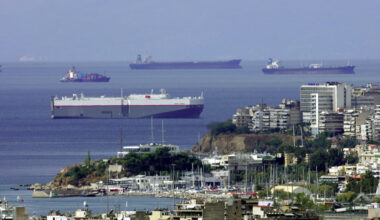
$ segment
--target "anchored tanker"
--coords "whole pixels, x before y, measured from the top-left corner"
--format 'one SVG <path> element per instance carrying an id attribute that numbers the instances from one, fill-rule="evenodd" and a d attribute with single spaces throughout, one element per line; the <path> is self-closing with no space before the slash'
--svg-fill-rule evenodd
<path id="1" fill-rule="evenodd" d="M 310 64 L 309 66 L 297 68 L 287 68 L 280 65 L 280 61 L 278 60 L 273 60 L 270 58 L 266 67 L 261 70 L 266 74 L 354 74 L 354 70 L 355 66 L 354 65 L 338 66 L 324 66 L 321 64 Z"/>
<path id="2" fill-rule="evenodd" d="M 204 101 L 203 94 L 198 97 L 188 97 L 178 98 L 180 97 L 171 98 L 164 89 L 161 89 L 161 94 L 154 94 L 152 89 L 151 94 L 132 94 L 128 96 L 112 97 L 107 97 L 103 96 L 97 97 L 86 97 L 82 94 L 75 94 L 71 97 L 51 97 L 51 109 L 52 113 L 51 117 L 54 119 L 63 118 L 151 118 L 199 118 L 204 106 Z"/>
<path id="3" fill-rule="evenodd" d="M 139 70 L 140 69 L 196 69 L 238 69 L 242 68 L 240 65 L 241 60 L 240 59 L 236 59 L 223 61 L 197 61 L 169 62 L 158 62 L 152 61 L 151 57 L 148 57 L 143 59 L 141 55 L 138 55 L 137 59 L 135 63 L 130 64 L 130 68 Z"/>

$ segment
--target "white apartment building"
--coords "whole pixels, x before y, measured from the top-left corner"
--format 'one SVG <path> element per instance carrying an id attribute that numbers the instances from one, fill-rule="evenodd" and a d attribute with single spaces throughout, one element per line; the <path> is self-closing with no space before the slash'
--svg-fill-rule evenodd
<path id="1" fill-rule="evenodd" d="M 319 133 L 319 120 L 321 111 L 328 112 L 336 112 L 338 109 L 349 108 L 351 107 L 351 87 L 350 85 L 334 82 L 328 82 L 325 84 L 318 84 L 314 83 L 301 86 L 300 91 L 300 111 L 302 112 L 302 116 L 303 122 L 311 123 L 311 126 L 314 133 Z"/>
<path id="2" fill-rule="evenodd" d="M 373 119 L 372 128 L 373 134 L 372 132 L 372 137 L 374 141 L 380 141 L 380 105 L 376 105 L 375 112 Z"/>
<path id="3" fill-rule="evenodd" d="M 244 109 L 238 109 L 236 113 L 233 115 L 232 122 L 238 127 L 248 127 L 252 131 L 257 132 L 272 129 L 285 129 L 290 127 L 301 122 L 300 112 L 299 107 L 299 102 L 293 100 L 287 99 L 283 99 L 281 103 L 278 107 L 271 107 L 264 104 L 259 105 L 251 107 L 247 107 Z"/>

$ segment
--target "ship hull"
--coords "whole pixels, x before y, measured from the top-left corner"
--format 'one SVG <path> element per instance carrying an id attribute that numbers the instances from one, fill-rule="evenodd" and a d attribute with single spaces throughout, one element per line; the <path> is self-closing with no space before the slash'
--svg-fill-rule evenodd
<path id="1" fill-rule="evenodd" d="M 304 67 L 306 68 L 288 68 L 268 69 L 265 68 L 261 70 L 266 74 L 355 74 L 354 70 L 355 66 L 343 66 L 341 67 L 334 67 L 310 68 Z"/>
<path id="2" fill-rule="evenodd" d="M 83 119 L 90 118 L 111 119 L 115 119 L 152 118 L 199 118 L 201 113 L 203 109 L 203 105 L 194 105 L 172 106 L 130 106 L 126 105 L 118 106 L 55 106 L 52 102 L 52 118 L 55 119 L 72 118 Z"/>
<path id="3" fill-rule="evenodd" d="M 105 78 L 101 79 L 92 80 L 78 79 L 70 79 L 60 80 L 60 82 L 109 82 L 110 78 Z"/>
<path id="4" fill-rule="evenodd" d="M 130 68 L 133 69 L 187 69 L 237 69 L 242 68 L 240 65 L 241 60 L 240 59 L 236 59 L 236 60 L 223 61 L 207 62 L 154 62 L 143 64 L 130 64 Z"/>

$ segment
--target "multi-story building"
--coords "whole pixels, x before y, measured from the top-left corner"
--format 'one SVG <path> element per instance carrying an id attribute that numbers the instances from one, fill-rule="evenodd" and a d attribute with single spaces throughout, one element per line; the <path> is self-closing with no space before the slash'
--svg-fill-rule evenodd
<path id="1" fill-rule="evenodd" d="M 348 109 L 343 113 L 344 115 L 344 120 L 343 125 L 344 135 L 347 136 L 356 136 L 356 122 L 360 112 L 358 110 Z"/>
<path id="2" fill-rule="evenodd" d="M 321 112 L 319 116 L 319 127 L 318 127 L 320 132 L 329 132 L 335 134 L 339 134 L 343 133 L 344 130 L 343 129 L 344 115 L 342 113 L 334 112 Z"/>
<path id="3" fill-rule="evenodd" d="M 314 84 L 302 85 L 300 91 L 300 108 L 301 112 L 311 112 L 315 108 L 314 104 L 318 101 L 318 106 L 320 111 L 336 111 L 342 108 L 351 108 L 351 86 L 335 82 L 328 82 L 325 84 L 320 85 L 318 84 Z M 316 99 L 315 95 L 312 94 L 318 94 L 318 98 Z"/>
<path id="4" fill-rule="evenodd" d="M 373 117 L 372 128 L 373 134 L 372 132 L 372 137 L 374 141 L 380 141 L 380 105 L 376 105 L 375 113 Z"/>
<path id="5" fill-rule="evenodd" d="M 359 138 L 357 135 L 357 139 L 365 141 L 372 140 L 373 140 L 373 121 L 371 117 L 368 117 L 365 121 L 365 123 L 361 125 L 360 126 L 360 134 Z"/>
<path id="6" fill-rule="evenodd" d="M 357 95 L 353 95 L 351 101 L 351 107 L 355 109 L 368 108 L 372 108 L 374 105 L 374 98 L 373 96 Z"/>
<path id="7" fill-rule="evenodd" d="M 300 123 L 301 120 L 299 106 L 299 102 L 292 100 L 287 99 L 283 99 L 281 103 L 278 107 L 270 107 L 264 104 L 259 105 L 251 107 L 247 107 L 244 109 L 238 109 L 236 113 L 233 116 L 232 122 L 238 127 L 248 127 L 252 131 L 258 132 L 261 131 L 273 129 L 285 129 L 291 127 L 292 125 Z"/>
<path id="8" fill-rule="evenodd" d="M 303 122 L 310 123 L 314 134 L 319 133 L 319 120 L 321 112 L 335 112 L 339 109 L 350 108 L 351 106 L 351 87 L 350 85 L 334 82 L 328 82 L 325 84 L 314 84 L 302 85 L 300 89 L 300 110 L 302 113 L 302 118 Z"/>
<path id="9" fill-rule="evenodd" d="M 252 121 L 253 114 L 253 108 L 251 107 L 247 107 L 242 109 L 237 109 L 236 113 L 233 115 L 232 122 L 238 127 L 249 127 Z"/>

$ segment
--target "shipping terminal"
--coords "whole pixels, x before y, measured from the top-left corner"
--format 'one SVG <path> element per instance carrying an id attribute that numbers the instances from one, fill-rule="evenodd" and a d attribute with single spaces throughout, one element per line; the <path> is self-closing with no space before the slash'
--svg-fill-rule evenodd
<path id="1" fill-rule="evenodd" d="M 171 98 L 164 89 L 161 89 L 159 94 L 155 94 L 152 89 L 151 93 L 143 94 L 131 94 L 128 96 L 124 96 L 122 91 L 120 97 L 108 97 L 104 96 L 96 97 L 86 97 L 82 94 L 75 94 L 71 97 L 51 97 L 50 103 L 51 105 L 51 116 L 53 119 L 68 118 L 75 118 L 79 119 L 92 118 L 116 118 L 120 119 L 139 118 L 199 118 L 204 106 L 204 100 L 203 93 L 198 97 L 180 97 Z"/>

